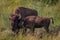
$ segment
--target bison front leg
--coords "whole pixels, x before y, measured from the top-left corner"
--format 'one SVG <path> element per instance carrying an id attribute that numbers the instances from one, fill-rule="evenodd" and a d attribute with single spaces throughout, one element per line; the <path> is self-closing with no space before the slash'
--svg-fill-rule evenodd
<path id="1" fill-rule="evenodd" d="M 34 34 L 35 28 L 31 28 L 31 32 L 33 36 Z"/>
<path id="2" fill-rule="evenodd" d="M 12 28 L 12 30 L 14 34 L 14 36 L 18 35 L 19 30 L 18 29 L 14 30 Z"/>
<path id="3" fill-rule="evenodd" d="M 22 35 L 26 35 L 27 28 L 27 24 L 25 22 L 23 25 L 23 31 Z"/>
<path id="4" fill-rule="evenodd" d="M 23 28 L 23 31 L 22 35 L 26 35 L 26 33 L 27 29 L 25 28 Z"/>
<path id="5" fill-rule="evenodd" d="M 32 35 L 34 35 L 35 27 L 34 29 L 34 24 L 31 24 L 30 29 Z"/>

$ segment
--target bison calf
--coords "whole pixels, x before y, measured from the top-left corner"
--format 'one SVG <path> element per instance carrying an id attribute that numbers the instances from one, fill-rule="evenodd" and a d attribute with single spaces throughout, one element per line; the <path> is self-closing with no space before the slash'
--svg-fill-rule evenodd
<path id="1" fill-rule="evenodd" d="M 52 19 L 52 23 L 54 23 L 53 18 L 50 18 L 42 16 L 29 16 L 23 19 L 25 20 L 23 21 L 24 23 L 23 22 L 24 28 L 23 34 L 24 33 L 28 30 L 26 29 L 29 28 L 32 30 L 30 31 L 34 33 L 35 28 L 39 28 L 44 27 L 46 31 L 46 32 L 50 32 L 49 31 L 50 19 Z"/>

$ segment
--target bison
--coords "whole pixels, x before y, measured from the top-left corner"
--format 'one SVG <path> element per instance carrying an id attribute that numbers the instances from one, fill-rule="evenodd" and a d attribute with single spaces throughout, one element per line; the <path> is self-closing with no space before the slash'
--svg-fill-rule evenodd
<path id="1" fill-rule="evenodd" d="M 13 13 L 19 15 L 21 19 L 22 18 L 23 19 L 28 16 L 38 16 L 38 12 L 36 10 L 28 8 L 22 7 L 18 7 L 14 9 Z"/>
<path id="2" fill-rule="evenodd" d="M 36 28 L 40 28 L 44 27 L 44 28 L 48 34 L 49 31 L 50 19 L 52 19 L 52 23 L 54 23 L 52 16 L 51 18 L 50 18 L 43 16 L 27 16 L 29 17 L 25 17 L 23 21 L 24 23 L 23 22 L 24 28 L 23 35 L 27 30 L 28 27 L 30 29 L 33 34 L 35 29 Z"/>
<path id="3" fill-rule="evenodd" d="M 22 29 L 21 25 L 22 27 L 22 22 L 25 17 L 30 16 L 38 16 L 38 14 L 36 10 L 28 8 L 22 7 L 16 7 L 18 8 L 14 9 L 13 13 L 10 17 L 10 19 L 12 27 L 12 31 L 16 33 L 17 35 L 20 29 L 21 27 Z"/>

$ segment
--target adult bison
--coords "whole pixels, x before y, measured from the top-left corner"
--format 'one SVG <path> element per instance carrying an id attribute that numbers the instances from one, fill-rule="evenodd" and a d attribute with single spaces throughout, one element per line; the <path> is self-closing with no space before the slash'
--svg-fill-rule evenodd
<path id="1" fill-rule="evenodd" d="M 14 9 L 13 13 L 10 17 L 11 22 L 12 26 L 12 31 L 16 33 L 17 35 L 22 25 L 22 22 L 25 17 L 30 16 L 38 16 L 38 14 L 36 10 L 23 7 L 16 7 L 18 8 Z M 12 15 L 13 15 L 13 16 L 12 17 Z M 12 21 L 12 19 L 13 19 L 13 20 Z M 13 22 L 13 23 L 12 24 L 12 22 Z"/>
<path id="2" fill-rule="evenodd" d="M 21 19 L 23 19 L 28 16 L 38 16 L 38 14 L 36 10 L 28 8 L 22 7 L 19 7 L 15 8 L 13 13 L 17 15 L 18 17 L 19 15 Z"/>
<path id="3" fill-rule="evenodd" d="M 51 18 L 50 18 L 42 16 L 29 16 L 23 19 L 25 20 L 23 21 L 24 23 L 23 22 L 24 28 L 23 35 L 27 30 L 27 28 L 30 28 L 32 30 L 30 31 L 34 33 L 35 28 L 39 28 L 44 27 L 46 31 L 46 32 L 50 32 L 49 31 L 50 19 L 52 19 L 52 23 L 54 23 L 52 16 Z"/>

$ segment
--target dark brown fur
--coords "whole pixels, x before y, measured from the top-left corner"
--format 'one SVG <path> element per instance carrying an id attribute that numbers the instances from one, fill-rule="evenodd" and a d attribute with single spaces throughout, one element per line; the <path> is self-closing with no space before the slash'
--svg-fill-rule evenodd
<path id="1" fill-rule="evenodd" d="M 28 8 L 22 7 L 18 7 L 14 9 L 13 13 L 17 15 L 20 15 L 22 19 L 23 19 L 28 16 L 33 16 L 31 15 L 36 16 L 38 16 L 38 12 L 36 10 Z"/>
<path id="2" fill-rule="evenodd" d="M 15 8 L 12 15 L 13 15 L 15 16 L 10 16 L 10 21 L 12 26 L 12 30 L 15 30 L 12 32 L 16 32 L 17 31 L 14 31 L 18 29 L 18 33 L 20 28 L 21 28 L 22 22 L 23 19 L 28 16 L 33 16 L 31 15 L 36 16 L 38 16 L 38 14 L 36 10 L 28 8 L 22 7 L 18 7 L 16 8 Z"/>
<path id="3" fill-rule="evenodd" d="M 39 28 L 44 27 L 46 31 L 46 32 L 50 32 L 49 31 L 50 19 L 52 19 L 44 16 L 29 16 L 25 18 L 24 19 L 23 23 L 24 22 L 23 26 L 24 24 L 24 32 L 23 32 L 24 34 L 27 30 L 27 28 L 30 28 L 32 30 L 30 31 L 34 33 L 35 28 Z M 52 21 L 54 24 L 53 20 Z"/>
<path id="4" fill-rule="evenodd" d="M 14 22 L 15 23 L 17 18 L 19 17 L 15 16 L 17 15 L 11 14 L 9 18 L 12 28 L 12 30 L 16 35 L 19 31 L 20 27 L 19 26 L 15 27 L 14 24 L 15 26 Z M 18 25 L 17 22 L 16 25 Z"/>

